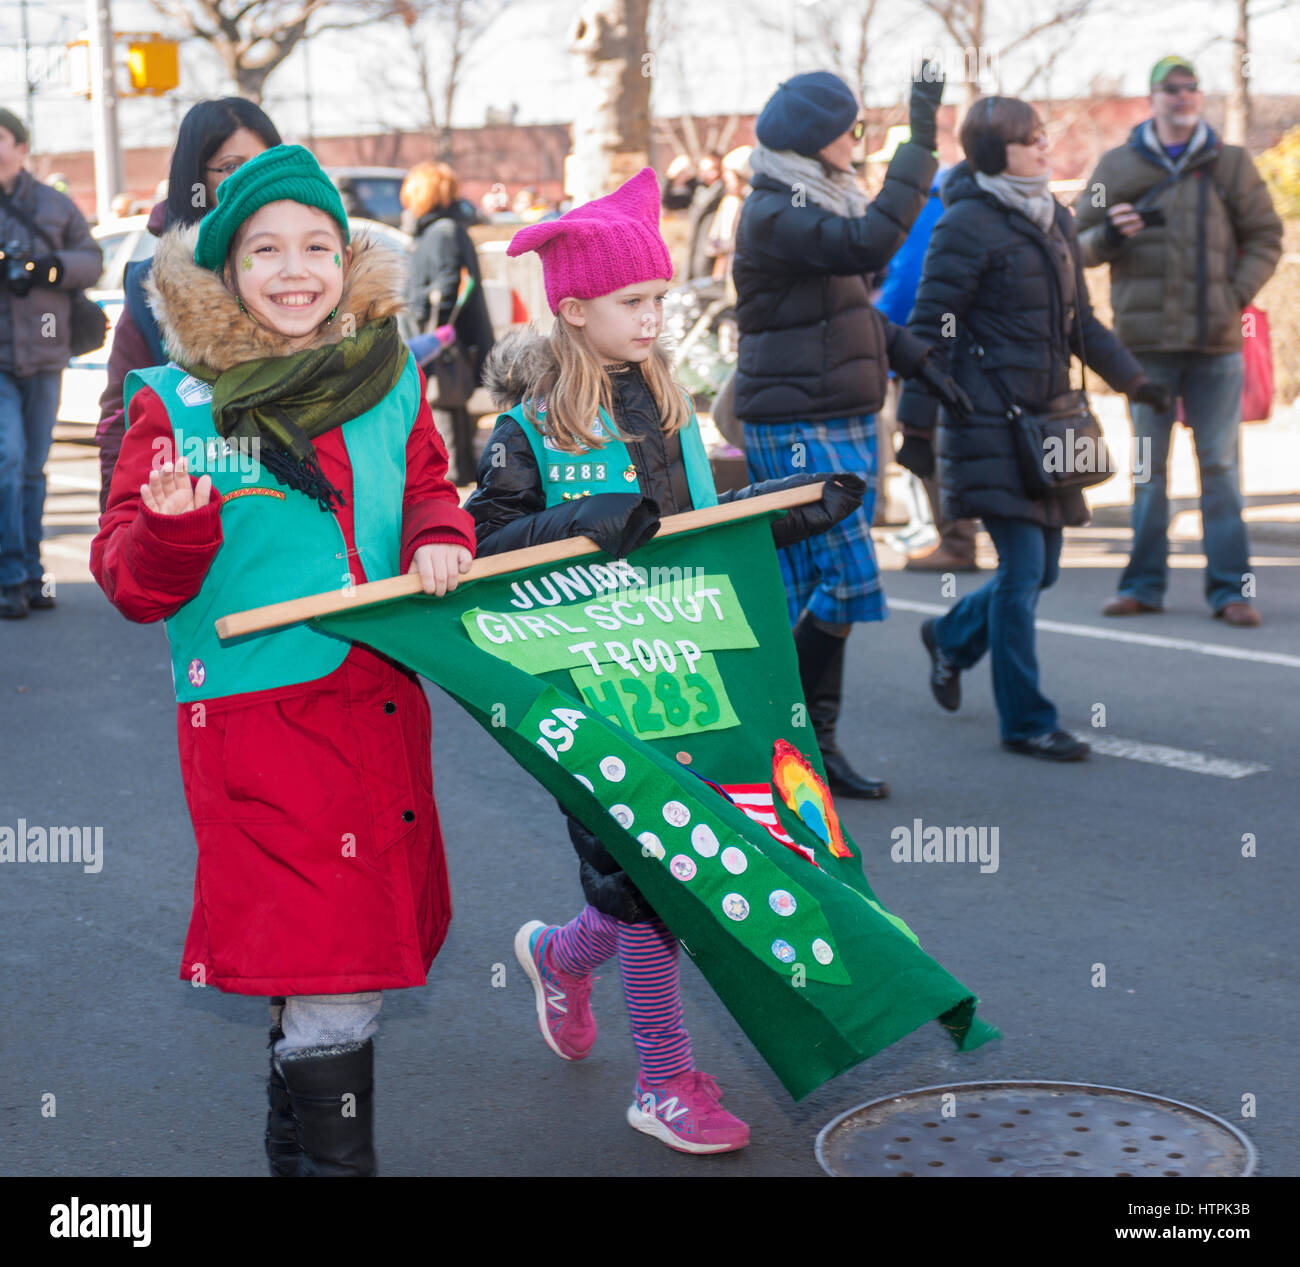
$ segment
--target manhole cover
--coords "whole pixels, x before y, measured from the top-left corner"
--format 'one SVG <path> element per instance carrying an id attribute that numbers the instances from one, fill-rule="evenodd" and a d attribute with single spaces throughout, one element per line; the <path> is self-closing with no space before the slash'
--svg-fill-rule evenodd
<path id="1" fill-rule="evenodd" d="M 1193 1106 L 1132 1090 L 1087 1084 L 1026 1081 L 964 1083 L 924 1088 L 860 1105 L 830 1122 L 818 1135 L 815 1154 L 823 1168 L 834 1176 L 1244 1176 L 1253 1173 L 1257 1155 L 1251 1142 L 1230 1124 Z"/>

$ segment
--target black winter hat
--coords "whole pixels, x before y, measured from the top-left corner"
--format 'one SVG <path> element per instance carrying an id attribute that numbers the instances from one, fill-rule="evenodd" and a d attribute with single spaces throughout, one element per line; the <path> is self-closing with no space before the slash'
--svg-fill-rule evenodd
<path id="1" fill-rule="evenodd" d="M 756 137 L 761 144 L 771 150 L 791 150 L 806 156 L 813 156 L 851 128 L 858 114 L 858 103 L 848 84 L 829 71 L 815 71 L 797 75 L 781 84 L 764 107 L 756 122 Z"/>

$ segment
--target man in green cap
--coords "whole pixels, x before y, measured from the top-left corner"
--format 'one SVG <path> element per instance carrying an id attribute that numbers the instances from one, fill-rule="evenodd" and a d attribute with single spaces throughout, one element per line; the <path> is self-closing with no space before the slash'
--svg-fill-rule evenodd
<path id="1" fill-rule="evenodd" d="M 0 303 L 0 618 L 25 618 L 32 608 L 53 608 L 53 592 L 44 581 L 40 553 L 45 485 L 44 468 L 59 404 L 61 374 L 70 362 L 71 314 L 74 292 L 94 284 L 102 269 L 102 254 L 78 208 L 66 195 L 38 181 L 25 169 L 29 135 L 23 122 L 11 111 L 0 108 Z"/>
<path id="2" fill-rule="evenodd" d="M 1253 592 L 1237 460 L 1243 378 L 1243 311 L 1271 275 L 1280 259 L 1282 228 L 1268 192 L 1244 147 L 1223 144 L 1201 117 L 1204 97 L 1191 61 L 1170 55 L 1156 63 L 1150 78 L 1152 118 L 1134 128 L 1126 144 L 1105 153 L 1075 205 L 1084 265 L 1109 264 L 1116 333 L 1136 356 L 1149 379 L 1183 400 L 1185 419 L 1194 436 L 1199 469 L 1206 572 L 1205 594 L 1214 616 L 1241 627 L 1259 625 L 1260 615 L 1249 599 Z M 1161 611 L 1168 575 L 1166 468 L 1175 412 L 1130 404 L 1137 454 L 1149 453 L 1144 471 L 1135 466 L 1132 551 L 1115 596 L 1103 607 L 1105 616 L 1122 616 Z"/>

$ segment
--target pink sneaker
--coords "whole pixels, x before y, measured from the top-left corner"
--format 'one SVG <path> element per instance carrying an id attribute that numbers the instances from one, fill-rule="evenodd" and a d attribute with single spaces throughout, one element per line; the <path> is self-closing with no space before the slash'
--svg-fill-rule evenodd
<path id="1" fill-rule="evenodd" d="M 519 928 L 514 941 L 515 955 L 534 986 L 539 1028 L 548 1046 L 566 1060 L 583 1060 L 590 1052 L 596 1039 L 597 1027 L 590 1006 L 590 993 L 593 979 L 590 974 L 576 975 L 561 971 L 552 962 L 549 945 L 557 927 L 533 921 Z"/>
<path id="2" fill-rule="evenodd" d="M 719 1086 L 712 1077 L 698 1070 L 692 1070 L 674 1077 L 663 1084 L 647 1087 L 638 1076 L 634 1102 L 627 1111 L 627 1121 L 634 1129 L 653 1136 L 674 1150 L 697 1154 L 714 1153 L 741 1149 L 749 1144 L 750 1132 L 746 1124 L 721 1107 Z"/>

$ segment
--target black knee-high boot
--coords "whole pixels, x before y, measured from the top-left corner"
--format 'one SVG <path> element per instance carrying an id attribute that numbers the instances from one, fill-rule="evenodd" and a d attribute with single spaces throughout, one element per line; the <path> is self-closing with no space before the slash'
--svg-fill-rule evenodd
<path id="1" fill-rule="evenodd" d="M 275 1057 L 275 1064 L 285 1084 L 296 1130 L 296 1142 L 300 1152 L 296 1174 L 301 1177 L 364 1177 L 378 1173 L 373 1138 L 373 1040 L 331 1046 L 291 1051 Z"/>
<path id="2" fill-rule="evenodd" d="M 283 1030 L 278 1022 L 270 1028 L 268 1046 L 271 1050 L 270 1069 L 268 1080 L 268 1111 L 265 1138 L 265 1147 L 272 1177 L 290 1177 L 297 1173 L 299 1152 L 291 1105 L 287 1089 L 275 1063 L 274 1044 L 283 1037 Z M 285 1002 L 282 997 L 271 1000 L 282 1008 Z"/>
<path id="3" fill-rule="evenodd" d="M 827 774 L 828 784 L 833 794 L 857 799 L 879 799 L 889 795 L 887 782 L 861 776 L 852 767 L 836 743 L 836 728 L 841 708 L 846 637 L 838 637 L 820 628 L 806 611 L 796 626 L 794 632 L 801 682 L 808 705 L 810 719 Z"/>

